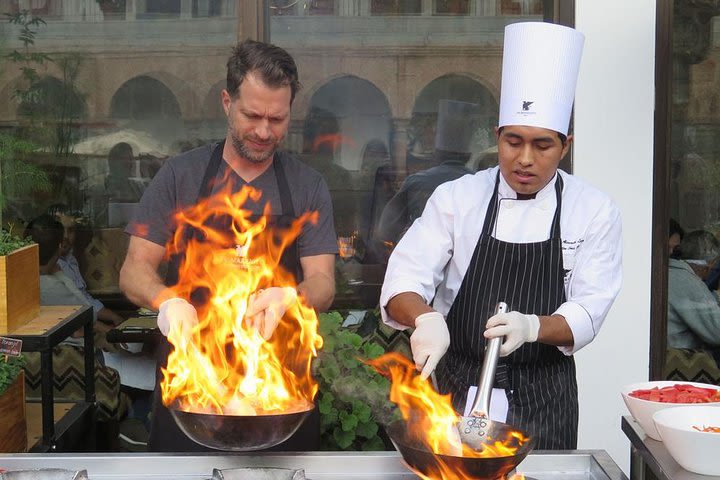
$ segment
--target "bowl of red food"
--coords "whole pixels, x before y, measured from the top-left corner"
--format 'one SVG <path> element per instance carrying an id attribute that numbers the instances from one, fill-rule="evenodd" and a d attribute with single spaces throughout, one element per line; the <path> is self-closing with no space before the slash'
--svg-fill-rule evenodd
<path id="1" fill-rule="evenodd" d="M 670 381 L 650 381 L 627 385 L 621 391 L 622 398 L 631 414 L 650 438 L 661 441 L 661 437 L 657 430 L 652 417 L 654 413 L 663 409 L 685 406 L 692 404 L 709 404 L 720 407 L 720 386 L 694 382 Z"/>
<path id="2" fill-rule="evenodd" d="M 720 404 L 716 403 L 700 405 L 695 404 L 676 408 L 660 410 L 653 415 L 654 422 L 667 450 L 677 463 L 686 470 L 699 474 L 720 476 L 720 459 L 718 455 L 720 449 Z"/>

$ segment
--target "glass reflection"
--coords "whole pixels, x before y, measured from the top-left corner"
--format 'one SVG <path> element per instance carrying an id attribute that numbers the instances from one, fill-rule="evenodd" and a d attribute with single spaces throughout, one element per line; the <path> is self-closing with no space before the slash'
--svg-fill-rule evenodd
<path id="1" fill-rule="evenodd" d="M 299 2 L 271 1 L 270 41 L 288 49 L 297 60 L 304 88 L 293 106 L 294 122 L 285 147 L 324 174 L 332 193 L 337 233 L 343 238 L 355 231 L 353 260 L 360 266 L 349 270 L 340 256 L 338 273 L 361 283 L 379 282 L 387 258 L 404 231 L 422 211 L 425 202 L 438 184 L 497 164 L 494 129 L 497 123 L 502 40 L 505 25 L 519 19 L 542 20 L 543 2 L 530 0 L 477 2 L 462 0 L 402 1 L 342 0 L 334 2 L 334 14 L 321 17 L 311 14 L 312 1 Z M 462 102 L 478 106 L 471 119 L 457 125 L 463 127 L 465 146 L 446 150 L 437 146 L 440 102 Z M 356 298 L 358 289 L 350 290 L 347 299 Z M 345 289 L 348 278 L 340 278 L 338 285 Z M 342 303 L 343 293 L 339 289 L 338 304 Z M 365 307 L 375 307 L 375 297 Z"/>
<path id="2" fill-rule="evenodd" d="M 668 276 L 667 350 L 663 367 L 663 377 L 675 380 L 692 380 L 720 384 L 720 311 L 717 280 L 720 272 L 718 241 L 720 234 L 720 168 L 718 164 L 720 116 L 717 108 L 718 90 L 714 81 L 718 63 L 718 37 L 716 33 L 720 27 L 720 8 L 712 2 L 698 2 L 679 0 L 674 2 L 672 67 L 671 128 L 669 212 L 671 219 L 668 247 L 671 252 Z"/>

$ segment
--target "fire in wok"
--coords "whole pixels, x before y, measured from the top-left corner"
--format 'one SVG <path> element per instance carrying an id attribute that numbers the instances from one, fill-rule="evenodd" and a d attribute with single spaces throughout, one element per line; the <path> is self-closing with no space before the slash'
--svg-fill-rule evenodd
<path id="1" fill-rule="evenodd" d="M 516 467 L 532 449 L 533 441 L 523 432 L 503 423 L 490 421 L 487 439 L 479 450 L 461 440 L 457 428 L 461 419 L 453 409 L 450 395 L 442 395 L 435 391 L 429 382 L 418 375 L 414 365 L 405 357 L 396 353 L 390 353 L 369 362 L 375 369 L 392 380 L 390 398 L 399 408 L 402 418 L 388 426 L 387 432 L 408 466 L 422 477 L 447 480 L 474 479 L 495 479 L 503 476 Z"/>
<path id="2" fill-rule="evenodd" d="M 177 230 L 169 248 L 171 254 L 185 251 L 177 285 L 170 287 L 176 297 L 202 299 L 198 308 L 199 323 L 189 335 L 171 328 L 167 338 L 173 346 L 161 385 L 163 403 L 170 408 L 177 423 L 190 438 L 208 447 L 230 450 L 252 450 L 272 446 L 288 438 L 301 424 L 313 407 L 313 400 L 318 388 L 310 372 L 311 362 L 323 342 L 317 331 L 318 320 L 314 310 L 299 299 L 289 307 L 272 336 L 267 340 L 244 320 L 250 296 L 262 289 L 275 286 L 296 287 L 294 277 L 280 266 L 281 253 L 299 234 L 303 223 L 317 220 L 317 213 L 303 215 L 284 231 L 268 227 L 270 208 L 266 205 L 263 216 L 255 218 L 251 212 L 235 207 L 260 200 L 260 191 L 245 187 L 237 193 L 221 192 L 176 215 Z"/>

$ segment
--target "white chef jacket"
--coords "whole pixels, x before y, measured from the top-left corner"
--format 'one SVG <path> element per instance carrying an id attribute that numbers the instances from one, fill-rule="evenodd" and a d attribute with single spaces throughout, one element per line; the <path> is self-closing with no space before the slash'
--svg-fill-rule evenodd
<path id="1" fill-rule="evenodd" d="M 481 233 L 487 208 L 494 189 L 498 166 L 440 185 L 428 201 L 421 217 L 416 220 L 397 245 L 390 257 L 380 297 L 381 313 L 384 322 L 397 329 L 409 328 L 391 319 L 385 308 L 389 300 L 403 292 L 415 292 L 437 311 L 446 316 L 459 290 Z M 609 196 L 577 178 L 558 169 L 563 178 L 562 206 L 560 219 L 566 301 L 554 312 L 565 318 L 573 334 L 575 345 L 557 347 L 569 356 L 591 342 L 597 334 L 621 286 L 622 240 L 620 211 Z M 532 200 L 517 200 L 516 193 L 500 174 L 499 193 L 499 213 L 493 236 L 503 242 L 526 243 L 548 240 L 557 203 L 555 189 L 556 175 Z"/>

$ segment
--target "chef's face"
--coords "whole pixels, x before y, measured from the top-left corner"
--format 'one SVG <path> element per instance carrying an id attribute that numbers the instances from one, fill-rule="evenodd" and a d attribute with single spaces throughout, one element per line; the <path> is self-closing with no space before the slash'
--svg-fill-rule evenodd
<path id="1" fill-rule="evenodd" d="M 510 125 L 496 130 L 498 145 L 498 158 L 500 170 L 507 183 L 520 195 L 531 195 L 536 193 L 549 183 L 555 174 L 558 166 L 563 157 L 567 154 L 573 137 L 569 135 L 563 144 L 557 131 L 537 127 Z"/>
<path id="2" fill-rule="evenodd" d="M 290 85 L 274 88 L 267 85 L 258 77 L 251 72 L 245 76 L 238 89 L 237 95 L 233 96 L 226 90 L 222 91 L 223 108 L 228 118 L 228 136 L 236 153 L 247 161 L 254 163 L 262 163 L 270 159 L 286 135 L 290 119 L 291 91 Z"/>

